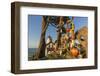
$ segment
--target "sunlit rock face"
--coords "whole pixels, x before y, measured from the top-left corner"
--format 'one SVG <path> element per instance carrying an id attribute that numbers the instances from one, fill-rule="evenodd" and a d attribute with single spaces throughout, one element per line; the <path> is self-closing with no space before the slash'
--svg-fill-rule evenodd
<path id="1" fill-rule="evenodd" d="M 81 28 L 80 28 L 77 33 L 76 36 L 76 37 L 80 43 L 82 45 L 83 49 L 81 52 L 81 53 L 83 57 L 83 58 L 87 58 L 88 45 L 88 28 L 89 27 L 85 26 Z"/>

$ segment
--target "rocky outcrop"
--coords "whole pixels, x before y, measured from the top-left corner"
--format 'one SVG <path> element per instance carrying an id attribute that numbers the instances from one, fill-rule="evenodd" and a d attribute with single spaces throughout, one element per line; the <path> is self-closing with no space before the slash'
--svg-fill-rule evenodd
<path id="1" fill-rule="evenodd" d="M 88 45 L 88 28 L 89 27 L 85 26 L 81 28 L 76 32 L 76 40 L 77 38 L 80 43 L 83 49 L 82 49 L 81 53 L 84 59 L 85 58 L 87 57 Z"/>

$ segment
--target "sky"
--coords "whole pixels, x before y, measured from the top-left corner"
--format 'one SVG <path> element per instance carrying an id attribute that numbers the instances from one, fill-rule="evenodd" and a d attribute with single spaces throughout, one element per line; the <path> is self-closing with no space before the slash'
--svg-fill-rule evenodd
<path id="1" fill-rule="evenodd" d="M 30 15 L 28 15 L 28 47 L 31 48 L 38 48 L 38 45 L 40 40 L 41 32 L 42 20 L 42 16 Z M 88 26 L 88 18 L 86 17 L 74 17 L 74 21 L 73 19 L 75 26 L 75 31 L 76 31 L 82 27 L 84 26 Z M 57 29 L 51 26 L 49 26 L 46 32 L 46 40 L 49 34 L 52 38 L 53 40 L 54 41 L 57 37 L 56 32 L 57 34 L 56 30 Z"/>

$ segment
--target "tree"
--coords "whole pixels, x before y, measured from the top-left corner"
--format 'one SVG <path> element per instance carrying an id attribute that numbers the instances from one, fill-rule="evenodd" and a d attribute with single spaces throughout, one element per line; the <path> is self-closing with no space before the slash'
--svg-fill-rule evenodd
<path id="1" fill-rule="evenodd" d="M 49 17 L 47 16 L 43 16 L 42 19 L 42 28 L 40 40 L 39 47 L 34 58 L 34 59 L 38 59 L 44 57 L 45 55 L 45 46 L 46 48 L 45 37 L 46 31 L 48 27 L 48 21 L 47 21 Z"/>
<path id="2" fill-rule="evenodd" d="M 57 33 L 57 49 L 60 45 L 62 43 L 60 41 L 62 32 L 63 24 L 64 26 L 64 21 L 63 17 L 59 17 L 59 22 L 57 30 L 58 30 Z"/>
<path id="3" fill-rule="evenodd" d="M 41 31 L 40 43 L 39 43 L 39 47 L 38 50 L 36 52 L 35 56 L 34 56 L 34 59 L 39 59 L 45 57 L 45 48 L 46 48 L 46 43 L 45 43 L 45 34 L 46 34 L 46 31 L 49 25 L 51 25 L 54 26 L 59 31 L 57 32 L 57 47 L 59 47 L 60 43 L 61 34 L 62 34 L 62 32 L 65 32 L 64 24 L 66 24 L 66 20 L 67 18 L 66 17 L 62 17 L 62 16 L 44 16 L 42 17 L 42 31 Z M 62 31 L 62 32 L 61 31 Z"/>

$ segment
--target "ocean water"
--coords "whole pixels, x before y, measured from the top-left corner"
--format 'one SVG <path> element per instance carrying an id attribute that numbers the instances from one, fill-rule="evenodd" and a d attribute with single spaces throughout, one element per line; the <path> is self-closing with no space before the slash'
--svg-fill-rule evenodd
<path id="1" fill-rule="evenodd" d="M 32 60 L 32 58 L 34 55 L 37 49 L 38 48 L 28 48 L 28 60 Z"/>

